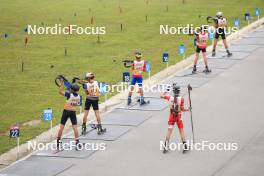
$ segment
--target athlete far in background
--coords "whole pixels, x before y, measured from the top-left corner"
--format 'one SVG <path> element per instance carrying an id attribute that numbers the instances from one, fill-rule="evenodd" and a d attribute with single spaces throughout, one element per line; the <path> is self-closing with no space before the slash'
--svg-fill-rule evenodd
<path id="1" fill-rule="evenodd" d="M 215 21 L 214 19 L 216 31 L 215 33 L 215 37 L 213 47 L 212 56 L 214 57 L 216 54 L 216 48 L 218 41 L 220 35 L 223 41 L 223 43 L 225 47 L 227 54 L 228 57 L 232 56 L 232 53 L 229 51 L 228 46 L 226 40 L 226 33 L 227 21 L 225 17 L 224 17 L 222 12 L 217 12 L 216 17 Z"/>

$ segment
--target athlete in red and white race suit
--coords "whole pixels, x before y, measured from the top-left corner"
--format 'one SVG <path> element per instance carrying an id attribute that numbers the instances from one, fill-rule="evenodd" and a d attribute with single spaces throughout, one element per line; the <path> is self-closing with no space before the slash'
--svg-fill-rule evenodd
<path id="1" fill-rule="evenodd" d="M 161 95 L 161 99 L 162 98 L 170 102 L 170 113 L 168 121 L 168 129 L 165 141 L 166 149 L 165 149 L 167 152 L 168 148 L 169 142 L 172 134 L 175 123 L 177 124 L 182 142 L 184 147 L 184 150 L 187 150 L 187 145 L 185 136 L 184 131 L 184 127 L 182 119 L 182 112 L 186 112 L 190 110 L 184 107 L 184 97 L 180 96 L 175 97 L 170 95 L 166 95 L 166 92 Z M 178 107 L 177 114 L 174 113 L 174 106 L 176 101 L 177 101 Z M 178 88 L 179 90 L 179 87 Z"/>

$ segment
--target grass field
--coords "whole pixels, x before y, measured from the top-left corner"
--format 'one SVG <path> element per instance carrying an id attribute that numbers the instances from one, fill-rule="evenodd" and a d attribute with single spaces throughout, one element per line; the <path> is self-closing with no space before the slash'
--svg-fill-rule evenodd
<path id="1" fill-rule="evenodd" d="M 151 61 L 153 74 L 166 67 L 161 61 L 162 52 L 166 51 L 170 53 L 170 65 L 181 59 L 177 50 L 179 44 L 185 44 L 187 49 L 186 56 L 194 53 L 193 36 L 179 35 L 159 35 L 159 28 L 160 24 L 175 26 L 184 25 L 188 23 L 196 25 L 206 24 L 204 20 L 197 15 L 214 15 L 218 10 L 223 11 L 229 22 L 233 26 L 233 18 L 240 17 L 243 27 L 246 23 L 243 19 L 243 15 L 247 10 L 253 15 L 255 7 L 264 8 L 264 0 L 223 0 L 219 1 L 203 0 L 186 0 L 184 5 L 181 0 L 149 0 L 148 4 L 143 0 L 81 0 L 77 1 L 67 0 L 62 1 L 56 0 L 15 0 L 11 1 L 1 0 L 0 10 L 1 12 L 0 27 L 0 99 L 2 103 L 0 107 L 0 155 L 16 145 L 15 140 L 9 139 L 7 133 L 10 125 L 18 123 L 22 126 L 21 142 L 25 142 L 49 128 L 49 124 L 42 122 L 36 125 L 22 125 L 23 123 L 39 118 L 44 108 L 52 107 L 55 113 L 54 124 L 59 122 L 63 104 L 65 100 L 58 95 L 54 81 L 55 75 L 62 74 L 69 78 L 76 76 L 83 76 L 85 72 L 92 70 L 96 75 L 97 79 L 112 84 L 120 82 L 122 78 L 121 73 L 126 70 L 122 65 L 121 61 L 125 58 L 133 58 L 133 49 L 140 48 L 143 52 L 144 59 Z M 34 24 L 47 26 L 57 24 L 65 25 L 74 24 L 81 26 L 90 26 L 91 16 L 95 16 L 95 26 L 106 26 L 106 35 L 101 35 L 101 42 L 97 43 L 97 35 L 30 35 L 28 46 L 24 46 L 25 33 L 23 29 L 29 24 Z M 25 71 L 21 71 L 21 61 L 25 63 Z M 64 57 L 64 48 L 68 49 L 68 55 Z M 119 30 L 122 22 L 124 30 Z M 5 33 L 9 34 L 7 38 L 3 37 Z M 148 22 L 144 21 L 147 14 Z M 119 7 L 123 10 L 121 14 Z"/>

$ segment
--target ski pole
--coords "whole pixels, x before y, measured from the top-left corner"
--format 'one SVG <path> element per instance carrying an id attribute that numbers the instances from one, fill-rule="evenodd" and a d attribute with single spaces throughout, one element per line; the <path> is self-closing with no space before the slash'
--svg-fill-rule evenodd
<path id="1" fill-rule="evenodd" d="M 192 110 L 191 97 L 190 93 L 192 90 L 192 88 L 190 84 L 188 86 L 188 91 L 189 105 L 190 109 L 189 107 L 190 111 L 191 121 L 192 134 L 193 138 L 193 143 L 195 143 L 194 127 L 193 123 Z"/>

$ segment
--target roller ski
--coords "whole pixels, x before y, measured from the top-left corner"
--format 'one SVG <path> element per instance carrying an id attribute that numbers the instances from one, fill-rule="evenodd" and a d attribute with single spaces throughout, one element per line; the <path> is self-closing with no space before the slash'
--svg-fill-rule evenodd
<path id="1" fill-rule="evenodd" d="M 207 65 L 203 71 L 203 72 L 207 74 L 211 72 L 211 68 L 210 70 L 208 67 Z"/>
<path id="2" fill-rule="evenodd" d="M 97 134 L 100 135 L 106 132 L 106 128 L 102 128 L 102 125 L 100 124 L 96 124 L 98 125 L 94 124 L 89 125 L 92 127 L 90 128 L 97 130 Z"/>
<path id="3" fill-rule="evenodd" d="M 139 102 L 140 106 L 145 105 L 150 103 L 149 99 L 148 101 L 143 100 L 145 99 L 141 97 L 142 98 L 140 98 L 136 101 Z"/>
<path id="4" fill-rule="evenodd" d="M 99 124 L 97 126 L 97 134 L 100 135 L 106 132 L 106 128 L 102 128 L 102 126 L 103 125 Z"/>

